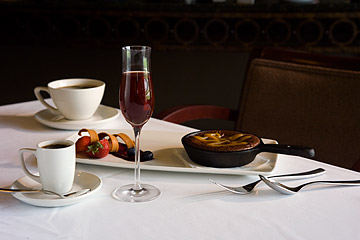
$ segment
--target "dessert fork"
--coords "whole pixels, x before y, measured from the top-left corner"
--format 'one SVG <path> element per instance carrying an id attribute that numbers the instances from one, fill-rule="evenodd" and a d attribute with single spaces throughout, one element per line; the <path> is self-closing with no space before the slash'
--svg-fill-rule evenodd
<path id="1" fill-rule="evenodd" d="M 271 188 L 281 193 L 291 195 L 289 194 L 294 194 L 298 192 L 303 188 L 310 185 L 320 184 L 335 185 L 345 185 L 349 186 L 360 185 L 360 180 L 330 181 L 321 181 L 323 180 L 318 181 L 308 182 L 295 187 L 290 187 L 274 180 L 268 178 L 261 175 L 259 175 L 262 181 L 266 184 Z"/>
<path id="2" fill-rule="evenodd" d="M 243 186 L 235 187 L 227 186 L 223 184 L 221 184 L 211 179 L 208 180 L 222 188 L 234 193 L 239 194 L 247 194 L 251 192 L 261 181 L 261 179 Z M 323 174 L 327 171 L 326 170 L 322 168 L 318 168 L 313 170 L 304 172 L 290 174 L 278 175 L 267 177 L 270 178 L 281 178 L 283 177 L 295 179 L 305 177 L 313 177 L 318 176 Z"/>

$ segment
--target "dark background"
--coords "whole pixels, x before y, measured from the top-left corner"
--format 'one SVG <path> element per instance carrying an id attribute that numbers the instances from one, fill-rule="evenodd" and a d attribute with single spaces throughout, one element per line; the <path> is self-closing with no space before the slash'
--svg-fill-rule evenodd
<path id="1" fill-rule="evenodd" d="M 233 108 L 237 107 L 248 57 L 253 47 L 278 46 L 331 54 L 358 55 L 360 42 L 357 30 L 360 24 L 359 5 L 348 1 L 327 1 L 323 4 L 290 4 L 279 1 L 256 1 L 255 5 L 240 5 L 233 1 L 226 1 L 221 4 L 215 4 L 210 1 L 199 1 L 195 4 L 188 5 L 181 1 L 95 1 L 0 1 L 0 63 L 1 81 L 0 104 L 6 104 L 34 100 L 33 87 L 44 86 L 52 80 L 78 77 L 99 79 L 107 84 L 102 104 L 118 107 L 118 91 L 121 73 L 121 47 L 125 45 L 138 44 L 152 46 L 152 74 L 156 99 L 155 115 L 170 107 L 181 104 L 214 104 Z"/>
<path id="2" fill-rule="evenodd" d="M 118 92 L 121 76 L 121 48 L 92 48 L 54 47 L 8 46 L 0 48 L 2 57 L 0 61 L 2 83 L 2 103 L 8 103 L 36 99 L 32 89 L 37 86 L 45 86 L 50 81 L 65 78 L 79 77 L 100 79 L 106 83 L 106 89 L 102 104 L 118 107 Z M 153 78 L 156 101 L 155 113 L 177 104 L 210 103 L 224 105 L 236 108 L 239 97 L 239 92 L 246 62 L 247 55 L 239 52 L 203 52 L 157 51 L 155 48 L 152 52 L 152 64 Z"/>

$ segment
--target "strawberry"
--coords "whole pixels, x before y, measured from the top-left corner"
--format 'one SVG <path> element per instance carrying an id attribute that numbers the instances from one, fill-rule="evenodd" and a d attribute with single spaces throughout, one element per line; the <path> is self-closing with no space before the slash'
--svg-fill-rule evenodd
<path id="1" fill-rule="evenodd" d="M 88 146 L 90 143 L 90 137 L 88 136 L 85 136 L 81 137 L 81 138 L 77 140 L 76 145 L 76 152 L 83 152 L 88 150 Z"/>
<path id="2" fill-rule="evenodd" d="M 110 149 L 109 143 L 107 139 L 102 139 L 102 140 L 94 142 L 88 146 L 88 151 L 87 149 L 86 153 L 89 157 L 96 158 L 102 158 L 106 156 L 109 153 Z"/>

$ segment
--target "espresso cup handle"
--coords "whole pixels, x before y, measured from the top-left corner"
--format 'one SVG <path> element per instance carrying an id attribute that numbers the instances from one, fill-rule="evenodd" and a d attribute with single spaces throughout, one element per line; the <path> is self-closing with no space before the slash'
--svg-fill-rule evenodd
<path id="1" fill-rule="evenodd" d="M 36 149 L 27 148 L 23 148 L 19 150 L 18 154 L 21 161 L 21 165 L 23 170 L 27 176 L 36 181 L 40 183 L 41 183 L 40 177 L 33 174 L 28 170 L 26 166 L 24 157 L 23 153 L 26 152 L 30 152 L 36 156 Z"/>
<path id="2" fill-rule="evenodd" d="M 41 94 L 41 91 L 44 91 L 50 94 L 49 91 L 50 90 L 46 87 L 37 87 L 34 89 L 34 93 L 37 99 L 46 107 L 54 114 L 59 115 L 61 114 L 56 108 L 48 104 L 43 98 Z"/>

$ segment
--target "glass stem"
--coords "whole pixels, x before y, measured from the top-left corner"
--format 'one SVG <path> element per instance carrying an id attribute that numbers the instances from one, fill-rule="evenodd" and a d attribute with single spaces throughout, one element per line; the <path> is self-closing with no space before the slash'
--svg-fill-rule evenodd
<path id="1" fill-rule="evenodd" d="M 135 177 L 134 190 L 141 190 L 142 188 L 140 182 L 140 143 L 139 145 L 140 141 L 139 142 L 140 137 L 141 127 L 134 127 L 135 143 L 135 164 L 134 175 Z"/>

